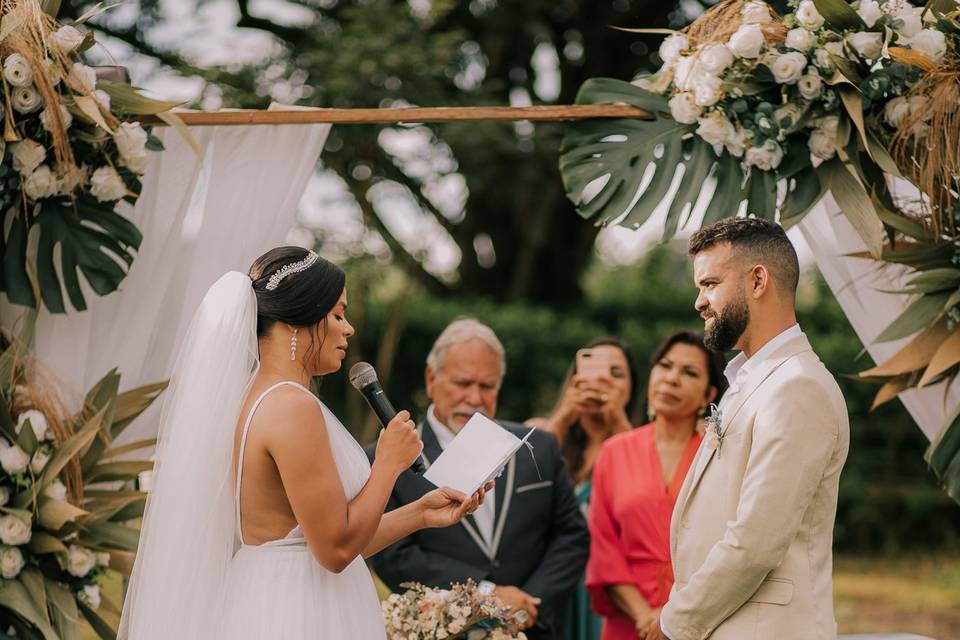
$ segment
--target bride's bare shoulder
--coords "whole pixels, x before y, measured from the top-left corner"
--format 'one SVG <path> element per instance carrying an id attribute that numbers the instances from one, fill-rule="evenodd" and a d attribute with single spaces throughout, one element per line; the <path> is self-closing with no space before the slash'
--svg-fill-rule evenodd
<path id="1" fill-rule="evenodd" d="M 303 389 L 288 384 L 272 390 L 262 401 L 254 417 L 254 423 L 269 424 L 268 433 L 278 435 L 313 434 L 325 431 L 326 426 L 320 405 L 314 397 Z"/>

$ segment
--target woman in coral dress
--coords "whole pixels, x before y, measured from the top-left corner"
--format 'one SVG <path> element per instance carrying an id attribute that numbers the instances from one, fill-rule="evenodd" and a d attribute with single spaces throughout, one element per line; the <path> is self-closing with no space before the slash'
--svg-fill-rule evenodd
<path id="1" fill-rule="evenodd" d="M 700 335 L 692 332 L 678 332 L 667 338 L 654 353 L 647 391 L 648 412 L 653 422 L 634 430 L 614 436 L 605 442 L 593 469 L 593 487 L 590 512 L 591 550 L 586 579 L 593 609 L 605 618 L 602 640 L 637 640 L 666 601 L 673 582 L 670 554 L 670 520 L 678 494 L 702 439 L 698 425 L 709 404 L 717 400 L 725 388 L 722 357 L 707 350 Z"/>

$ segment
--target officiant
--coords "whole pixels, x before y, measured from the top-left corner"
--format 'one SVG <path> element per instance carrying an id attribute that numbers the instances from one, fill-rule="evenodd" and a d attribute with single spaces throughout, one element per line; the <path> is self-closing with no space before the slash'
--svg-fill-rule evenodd
<path id="1" fill-rule="evenodd" d="M 482 592 L 494 593 L 522 619 L 529 639 L 563 638 L 557 613 L 574 588 L 586 564 L 589 546 L 588 533 L 554 436 L 538 430 L 531 435 L 532 452 L 524 447 L 510 460 L 480 509 L 457 525 L 444 529 L 424 529 L 391 545 L 371 559 L 374 570 L 393 591 L 402 591 L 401 582 L 419 582 L 430 587 L 445 587 L 454 582 L 477 581 Z M 418 426 L 424 445 L 422 457 L 428 467 L 477 411 L 493 419 L 505 370 L 504 347 L 491 329 L 472 318 L 454 320 L 438 337 L 426 359 L 426 391 L 432 403 Z M 388 511 L 412 502 L 434 487 L 422 477 L 406 470 L 397 481 L 388 505 Z M 504 428 L 521 438 L 530 429 L 507 421 L 497 421 Z M 372 446 L 366 450 L 372 461 L 375 452 Z"/>

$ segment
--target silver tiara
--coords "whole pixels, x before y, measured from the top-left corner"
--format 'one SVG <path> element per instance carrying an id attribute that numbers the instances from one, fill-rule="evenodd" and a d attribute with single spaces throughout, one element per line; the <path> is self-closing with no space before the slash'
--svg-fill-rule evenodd
<path id="1" fill-rule="evenodd" d="M 305 259 L 292 263 L 286 265 L 273 274 L 269 279 L 265 289 L 269 291 L 275 290 L 283 279 L 290 275 L 304 271 L 312 265 L 319 259 L 319 255 L 312 251 L 310 251 Z"/>

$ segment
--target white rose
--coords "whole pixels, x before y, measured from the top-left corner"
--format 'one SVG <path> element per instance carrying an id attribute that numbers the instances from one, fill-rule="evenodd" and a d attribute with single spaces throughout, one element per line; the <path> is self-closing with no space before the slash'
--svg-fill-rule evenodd
<path id="1" fill-rule="evenodd" d="M 826 49 L 817 49 L 814 53 L 814 64 L 820 69 L 830 74 L 834 71 L 835 65 L 831 57 L 831 53 Z"/>
<path id="2" fill-rule="evenodd" d="M 883 12 L 880 7 L 879 3 L 874 0 L 860 0 L 857 12 L 868 28 L 872 28 L 883 15 Z"/>
<path id="3" fill-rule="evenodd" d="M 67 108 L 63 105 L 59 105 L 59 108 L 64 128 L 65 129 L 69 128 L 73 121 L 73 117 Z M 40 119 L 43 129 L 49 132 L 51 131 L 51 115 L 48 107 L 42 111 L 40 115 Z"/>
<path id="4" fill-rule="evenodd" d="M 800 120 L 802 113 L 799 107 L 791 102 L 780 107 L 774 111 L 774 118 L 778 126 L 782 129 L 788 132 L 794 129 Z M 788 120 L 787 124 L 783 123 Z"/>
<path id="5" fill-rule="evenodd" d="M 808 140 L 808 145 L 811 152 L 814 156 L 822 160 L 826 160 L 832 158 L 836 152 L 836 137 L 825 130 L 820 128 L 817 128 L 812 131 Z"/>
<path id="6" fill-rule="evenodd" d="M 20 549 L 16 547 L 9 546 L 0 548 L 0 574 L 5 579 L 14 579 L 19 575 L 25 564 L 24 558 Z"/>
<path id="7" fill-rule="evenodd" d="M 808 30 L 803 28 L 796 28 L 788 31 L 785 43 L 787 47 L 803 52 L 807 52 L 814 47 L 816 40 L 815 36 Z"/>
<path id="8" fill-rule="evenodd" d="M 910 111 L 909 101 L 904 96 L 899 96 L 887 102 L 884 108 L 884 118 L 889 125 L 898 129 Z"/>
<path id="9" fill-rule="evenodd" d="M 706 116 L 698 119 L 699 126 L 696 130 L 697 135 L 712 145 L 718 145 L 723 144 L 735 134 L 735 129 L 732 123 L 719 111 L 712 111 Z"/>
<path id="10" fill-rule="evenodd" d="M 52 454 L 51 448 L 45 446 L 39 448 L 34 454 L 31 461 L 31 469 L 35 475 L 39 476 L 49 461 Z"/>
<path id="11" fill-rule="evenodd" d="M 0 506 L 4 506 L 8 503 L 11 496 L 10 488 L 4 485 L 5 486 L 0 486 Z"/>
<path id="12" fill-rule="evenodd" d="M 26 470 L 29 463 L 29 456 L 19 446 L 7 444 L 6 440 L 0 440 L 0 465 L 5 471 L 11 475 L 17 475 L 22 473 Z"/>
<path id="13" fill-rule="evenodd" d="M 71 53 L 83 43 L 84 39 L 84 34 L 74 27 L 69 25 L 64 25 L 51 35 L 55 45 L 65 54 Z"/>
<path id="14" fill-rule="evenodd" d="M 101 202 L 114 201 L 119 200 L 125 196 L 127 192 L 127 188 L 122 179 L 115 169 L 109 166 L 102 166 L 95 170 L 90 180 L 90 193 Z"/>
<path id="15" fill-rule="evenodd" d="M 813 100 L 820 96 L 822 89 L 822 78 L 812 69 L 800 78 L 797 83 L 798 90 L 802 97 L 808 100 Z"/>
<path id="16" fill-rule="evenodd" d="M 773 21 L 766 3 L 754 0 L 751 0 L 744 5 L 741 11 L 743 24 L 762 24 Z"/>
<path id="17" fill-rule="evenodd" d="M 673 119 L 679 123 L 686 124 L 695 124 L 702 110 L 696 103 L 691 93 L 678 93 L 671 98 L 668 103 Z"/>
<path id="18" fill-rule="evenodd" d="M 23 545 L 30 541 L 32 533 L 30 525 L 14 515 L 4 515 L 0 517 L 0 541 L 8 545 Z"/>
<path id="19" fill-rule="evenodd" d="M 926 54 L 936 65 L 941 63 L 946 53 L 946 47 L 945 34 L 937 29 L 932 29 L 928 28 L 922 30 L 913 37 L 910 42 L 910 48 Z"/>
<path id="20" fill-rule="evenodd" d="M 895 27 L 895 31 L 901 36 L 908 39 L 913 37 L 920 32 L 923 27 L 923 22 L 920 14 L 923 10 L 923 8 L 904 7 L 895 17 L 899 21 L 899 25 Z"/>
<path id="21" fill-rule="evenodd" d="M 694 98 L 697 105 L 702 107 L 711 106 L 717 103 L 722 96 L 720 79 L 714 76 L 705 76 L 700 78 L 696 84 L 694 91 Z"/>
<path id="22" fill-rule="evenodd" d="M 101 601 L 100 589 L 98 585 L 87 585 L 77 595 L 78 599 L 91 609 L 95 610 L 99 608 Z"/>
<path id="23" fill-rule="evenodd" d="M 24 424 L 29 420 L 37 440 L 42 441 L 49 438 L 49 427 L 45 415 L 41 412 L 35 409 L 31 409 L 21 413 L 18 417 L 18 420 L 15 429 L 16 434 L 19 435 Z"/>
<path id="24" fill-rule="evenodd" d="M 835 115 L 821 117 L 812 123 L 814 128 L 821 129 L 828 133 L 831 137 L 836 138 L 839 124 L 839 117 Z"/>
<path id="25" fill-rule="evenodd" d="M 732 155 L 739 158 L 743 156 L 747 148 L 751 146 L 753 138 L 753 134 L 749 129 L 743 128 L 736 128 L 734 134 L 727 139 L 724 144 L 727 151 Z"/>
<path id="26" fill-rule="evenodd" d="M 32 200 L 36 200 L 53 196 L 59 191 L 59 186 L 56 174 L 46 165 L 42 165 L 23 180 L 23 187 L 25 195 Z"/>
<path id="27" fill-rule="evenodd" d="M 81 63 L 74 63 L 71 68 L 68 76 L 71 85 L 85 95 L 91 94 L 96 88 L 96 73 L 94 69 Z"/>
<path id="28" fill-rule="evenodd" d="M 7 82 L 14 87 L 27 87 L 33 84 L 33 74 L 25 57 L 18 53 L 12 53 L 4 60 L 3 67 L 3 75 Z"/>
<path id="29" fill-rule="evenodd" d="M 24 114 L 29 114 L 39 109 L 42 105 L 42 98 L 39 92 L 33 86 L 17 87 L 12 91 L 12 100 L 13 108 L 18 112 Z"/>
<path id="30" fill-rule="evenodd" d="M 67 497 L 67 489 L 63 482 L 57 479 L 46 487 L 43 493 L 45 496 L 55 500 L 66 501 Z"/>
<path id="31" fill-rule="evenodd" d="M 674 79 L 674 83 L 678 89 L 685 91 L 692 89 L 693 81 L 695 74 L 696 60 L 691 56 L 685 56 L 678 59 L 675 66 Z"/>
<path id="32" fill-rule="evenodd" d="M 98 566 L 109 566 L 111 558 L 111 554 L 108 552 L 95 552 L 96 559 Z"/>
<path id="33" fill-rule="evenodd" d="M 740 26 L 736 32 L 729 39 L 728 46 L 731 52 L 735 55 L 742 58 L 754 59 L 758 57 L 764 44 L 764 36 L 761 29 L 758 25 L 750 24 Z"/>
<path id="34" fill-rule="evenodd" d="M 783 151 L 779 144 L 772 140 L 768 140 L 760 147 L 750 147 L 746 151 L 744 160 L 747 166 L 755 166 L 762 170 L 772 170 L 779 166 L 783 157 Z"/>
<path id="35" fill-rule="evenodd" d="M 96 556 L 92 551 L 83 547 L 76 545 L 71 545 L 66 556 L 66 570 L 72 575 L 79 578 L 85 577 L 96 565 Z"/>
<path id="36" fill-rule="evenodd" d="M 97 99 L 106 110 L 110 110 L 111 104 L 111 100 L 110 95 L 105 91 L 99 89 L 93 92 L 93 97 Z"/>
<path id="37" fill-rule="evenodd" d="M 912 132 L 914 136 L 924 136 L 928 132 L 929 126 L 925 123 L 930 119 L 931 114 L 928 110 L 929 99 L 921 95 L 910 96 L 908 102 L 910 115 L 914 121 Z"/>
<path id="38" fill-rule="evenodd" d="M 14 169 L 18 171 L 23 175 L 28 175 L 34 171 L 46 158 L 46 152 L 44 147 L 33 140 L 26 139 L 22 141 L 14 143 L 10 145 L 10 151 L 12 155 Z"/>
<path id="39" fill-rule="evenodd" d="M 883 43 L 882 34 L 870 32 L 858 32 L 847 36 L 846 41 L 851 47 L 863 57 L 870 60 L 875 60 L 879 58 L 882 52 Z"/>
<path id="40" fill-rule="evenodd" d="M 820 14 L 812 0 L 803 0 L 798 7 L 795 16 L 800 24 L 804 27 L 811 30 L 816 30 L 823 26 L 824 22 L 824 18 Z"/>
<path id="41" fill-rule="evenodd" d="M 688 49 L 689 45 L 687 37 L 682 34 L 673 34 L 664 39 L 659 48 L 659 57 L 666 63 L 676 62 L 680 56 L 680 54 Z"/>
<path id="42" fill-rule="evenodd" d="M 120 125 L 114 134 L 113 139 L 126 166 L 139 173 L 143 170 L 146 163 L 146 146 L 148 135 L 138 122 L 125 122 Z"/>
<path id="43" fill-rule="evenodd" d="M 795 84 L 803 74 L 804 69 L 807 64 L 807 57 L 802 53 L 794 51 L 778 56 L 771 66 L 771 70 L 776 81 L 781 84 Z"/>
<path id="44" fill-rule="evenodd" d="M 701 50 L 697 56 L 697 64 L 706 72 L 713 75 L 718 75 L 731 65 L 734 61 L 734 55 L 726 45 L 717 43 L 708 45 Z"/>

